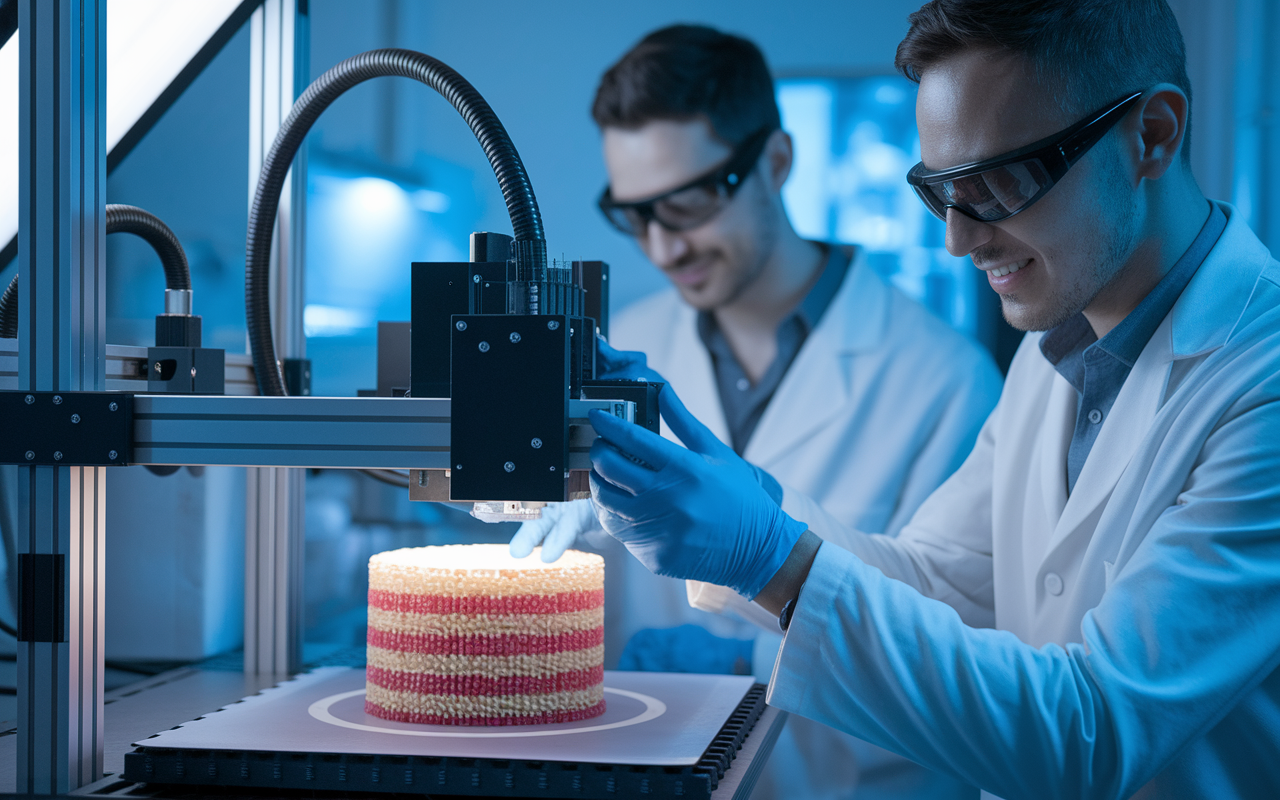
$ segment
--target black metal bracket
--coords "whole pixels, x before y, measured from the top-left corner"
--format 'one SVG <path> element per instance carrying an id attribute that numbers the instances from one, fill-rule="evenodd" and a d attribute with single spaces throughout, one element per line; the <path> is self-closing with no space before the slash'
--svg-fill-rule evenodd
<path id="1" fill-rule="evenodd" d="M 286 389 L 290 396 L 311 396 L 311 363 L 310 359 L 292 358 L 283 359 L 282 371 L 286 386 Z"/>
<path id="2" fill-rule="evenodd" d="M 568 317 L 549 315 L 454 315 L 451 366 L 452 403 L 450 420 L 451 496 L 454 501 L 490 500 L 565 501 L 568 458 L 569 365 L 570 351 Z M 518 387 L 518 392 L 499 391 L 497 387 Z"/>
<path id="3" fill-rule="evenodd" d="M 158 346 L 148 348 L 147 367 L 148 393 L 165 393 L 219 395 L 225 394 L 225 350 L 199 347 Z"/>
<path id="4" fill-rule="evenodd" d="M 66 558 L 64 554 L 24 554 L 18 554 L 18 586 L 17 640 L 23 642 L 67 642 L 64 618 L 66 613 Z"/>
<path id="5" fill-rule="evenodd" d="M 117 392 L 44 392 L 0 391 L 0 418 L 3 422 L 4 435 L 0 439 L 0 464 L 63 466 L 125 466 L 131 461 L 133 441 L 133 394 Z"/>

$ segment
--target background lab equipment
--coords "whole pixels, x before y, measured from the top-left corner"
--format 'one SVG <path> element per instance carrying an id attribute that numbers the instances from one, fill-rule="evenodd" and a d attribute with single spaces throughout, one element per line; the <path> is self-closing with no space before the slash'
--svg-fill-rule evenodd
<path id="1" fill-rule="evenodd" d="M 95 793 L 141 792 L 164 797 L 167 785 L 309 790 L 402 791 L 415 786 L 460 796 L 603 797 L 652 793 L 711 798 L 747 739 L 764 758 L 785 717 L 763 705 L 763 688 L 746 679 L 614 675 L 608 689 L 621 698 L 600 720 L 504 731 L 432 731 L 433 726 L 370 727 L 359 704 L 338 702 L 360 692 L 363 670 L 339 667 L 298 677 L 221 712 L 217 700 L 154 729 L 201 717 L 149 740 L 124 758 L 124 775 L 101 783 L 105 752 L 102 628 L 103 489 L 109 467 L 237 464 L 366 469 L 423 499 L 474 503 L 477 515 L 522 518 L 585 491 L 590 409 L 657 430 L 656 385 L 595 379 L 596 318 L 607 306 L 607 267 L 599 262 L 550 262 L 534 191 L 510 137 L 480 94 L 451 68 L 423 53 L 390 49 L 367 52 L 335 65 L 302 93 L 265 153 L 249 215 L 245 295 L 254 381 L 260 396 L 231 397 L 194 379 L 211 369 L 199 347 L 162 347 L 139 372 L 129 353 L 104 342 L 101 242 L 104 234 L 102 115 L 104 4 L 91 0 L 18 3 L 18 22 L 24 62 L 17 388 L 0 391 L 0 417 L 6 421 L 0 462 L 19 466 L 17 785 L 20 790 L 50 794 L 90 786 Z M 362 81 L 385 76 L 411 77 L 444 95 L 472 128 L 501 186 L 515 235 L 473 234 L 470 262 L 413 265 L 412 397 L 307 398 L 308 362 L 277 359 L 271 288 L 289 280 L 272 269 L 273 247 L 287 236 L 276 228 L 289 168 L 310 126 L 337 97 Z M 752 775 L 744 764 L 723 787 L 749 792 Z M 59 142 L 56 158 L 42 156 L 40 142 Z M 108 355 L 124 366 L 111 387 Z"/>

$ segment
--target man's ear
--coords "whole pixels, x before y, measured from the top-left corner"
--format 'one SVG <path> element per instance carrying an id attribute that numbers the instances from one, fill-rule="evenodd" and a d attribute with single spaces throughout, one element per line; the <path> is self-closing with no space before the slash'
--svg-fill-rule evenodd
<path id="1" fill-rule="evenodd" d="M 1180 156 L 1185 143 L 1190 106 L 1189 99 L 1182 89 L 1172 84 L 1162 83 L 1152 88 L 1139 102 L 1136 115 L 1137 123 L 1126 127 L 1130 132 L 1129 141 L 1132 147 L 1130 151 L 1135 157 L 1136 177 L 1154 180 L 1160 178 Z"/>
<path id="2" fill-rule="evenodd" d="M 793 165 L 794 152 L 792 139 L 788 133 L 780 129 L 773 132 L 767 142 L 764 149 L 764 156 L 770 188 L 775 192 L 779 192 L 788 178 Z"/>

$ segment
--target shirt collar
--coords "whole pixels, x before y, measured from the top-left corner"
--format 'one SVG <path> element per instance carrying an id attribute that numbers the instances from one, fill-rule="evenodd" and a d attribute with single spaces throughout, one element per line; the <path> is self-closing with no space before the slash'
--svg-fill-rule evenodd
<path id="1" fill-rule="evenodd" d="M 1094 345 L 1131 368 L 1162 321 L 1169 313 L 1225 229 L 1227 221 L 1225 214 L 1216 204 L 1210 203 L 1210 214 L 1196 238 L 1184 254 L 1139 305 L 1102 339 L 1098 340 L 1086 319 L 1079 313 L 1047 332 L 1041 340 L 1040 348 L 1045 358 L 1057 368 L 1071 354 L 1080 352 Z"/>
<path id="2" fill-rule="evenodd" d="M 795 310 L 786 320 L 798 320 L 806 335 L 814 329 L 835 298 L 851 264 L 849 248 L 819 242 L 815 242 L 827 255 L 821 274 Z M 697 315 L 697 330 L 705 345 L 710 346 L 710 340 L 718 328 L 713 313 L 700 310 Z"/>
<path id="3" fill-rule="evenodd" d="M 845 250 L 837 246 L 818 243 L 827 251 L 827 258 L 819 278 L 801 302 L 794 314 L 806 328 L 806 333 L 811 332 L 816 326 L 834 299 L 850 265 L 850 260 Z"/>

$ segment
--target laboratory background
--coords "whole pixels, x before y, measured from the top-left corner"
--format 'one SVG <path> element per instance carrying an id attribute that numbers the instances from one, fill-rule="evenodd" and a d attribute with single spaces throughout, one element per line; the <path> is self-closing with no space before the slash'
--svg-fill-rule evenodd
<path id="1" fill-rule="evenodd" d="M 795 140 L 796 162 L 783 196 L 791 222 L 805 238 L 860 245 L 877 271 L 952 327 L 982 344 L 1005 370 L 1021 335 L 1006 324 L 982 274 L 943 248 L 944 227 L 915 198 L 903 176 L 919 159 L 913 84 L 892 70 L 894 51 L 919 0 L 793 0 L 651 0 L 641 3 L 397 0 L 298 0 L 295 46 L 301 49 L 297 90 L 343 59 L 374 48 L 406 48 L 430 54 L 456 69 L 487 99 L 512 137 L 537 192 L 552 259 L 606 261 L 610 266 L 610 304 L 614 312 L 668 285 L 635 244 L 610 227 L 594 205 L 607 179 L 589 106 L 600 74 L 645 33 L 675 22 L 705 23 L 749 38 L 761 47 L 774 74 L 784 128 Z M 379 323 L 410 320 L 410 263 L 417 261 L 466 261 L 472 231 L 511 232 L 506 206 L 476 138 L 439 94 L 412 80 L 382 79 L 361 84 L 340 97 L 312 128 L 293 173 L 305 205 L 295 241 L 305 252 L 305 301 L 302 322 L 314 396 L 352 397 L 376 392 Z M 246 582 L 246 468 L 190 466 L 165 475 L 133 465 L 111 471 L 106 490 L 105 679 L 107 690 L 188 665 L 235 671 L 243 668 Z M 205 347 L 247 353 L 244 286 L 246 213 L 252 195 L 250 127 L 262 95 L 251 86 L 253 30 L 246 18 L 142 135 L 111 154 L 105 200 L 142 207 L 166 222 L 186 250 Z M 1170 0 L 1185 35 L 1194 102 L 1191 164 L 1205 196 L 1233 203 L 1274 255 L 1280 251 L 1280 5 L 1272 0 Z M 510 540 L 514 524 L 489 525 L 442 504 L 411 502 L 405 491 L 349 469 L 307 469 L 305 474 L 303 546 L 299 570 L 304 667 L 338 663 L 365 646 L 369 556 L 398 547 Z M 106 238 L 106 338 L 113 345 L 150 346 L 166 280 L 154 250 L 136 236 Z M 190 13 L 188 4 L 158 0 L 108 0 L 107 74 L 146 73 L 155 48 Z M 18 40 L 14 34 L 0 56 L 0 289 L 16 274 Z M 4 537 L 0 622 L 16 625 L 17 467 L 0 467 L 0 529 Z M 0 737 L 13 728 L 17 711 L 14 637 L 0 633 Z M 108 77 L 108 128 L 114 105 L 133 88 Z M 223 18 L 244 4 L 207 1 Z M 615 649 L 605 653 L 606 669 L 618 663 Z"/>

